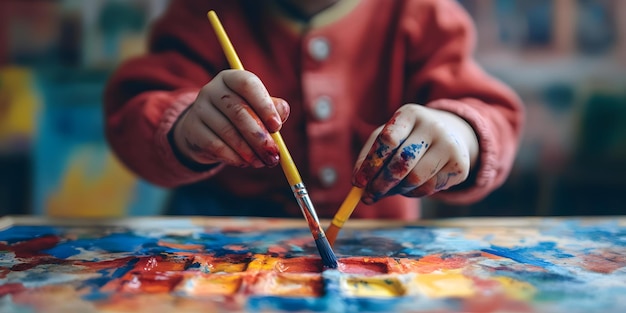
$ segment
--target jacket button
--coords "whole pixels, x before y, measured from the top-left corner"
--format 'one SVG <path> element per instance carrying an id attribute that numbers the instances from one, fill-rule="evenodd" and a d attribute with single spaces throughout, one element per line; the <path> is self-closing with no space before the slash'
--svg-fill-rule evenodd
<path id="1" fill-rule="evenodd" d="M 333 107 L 332 102 L 330 98 L 326 96 L 320 96 L 315 102 L 313 108 L 313 114 L 316 119 L 320 121 L 324 121 L 328 119 L 331 115 L 333 110 Z"/>
<path id="2" fill-rule="evenodd" d="M 322 185 L 324 187 L 329 188 L 327 187 L 332 187 L 336 182 L 338 177 L 337 173 L 335 169 L 331 167 L 324 167 L 320 170 L 319 174 L 319 178 Z"/>
<path id="3" fill-rule="evenodd" d="M 320 37 L 315 37 L 310 40 L 308 44 L 308 51 L 310 55 L 314 60 L 319 61 L 323 61 L 327 59 L 330 53 L 330 45 L 326 38 Z"/>

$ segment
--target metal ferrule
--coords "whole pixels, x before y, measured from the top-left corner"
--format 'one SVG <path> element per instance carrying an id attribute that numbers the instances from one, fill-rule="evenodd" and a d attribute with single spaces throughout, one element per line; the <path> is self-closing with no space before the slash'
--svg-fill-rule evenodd
<path id="1" fill-rule="evenodd" d="M 315 210 L 311 200 L 305 187 L 303 183 L 299 183 L 291 187 L 294 195 L 309 225 L 309 227 L 317 240 L 322 235 L 324 235 L 320 227 L 318 218 Z"/>

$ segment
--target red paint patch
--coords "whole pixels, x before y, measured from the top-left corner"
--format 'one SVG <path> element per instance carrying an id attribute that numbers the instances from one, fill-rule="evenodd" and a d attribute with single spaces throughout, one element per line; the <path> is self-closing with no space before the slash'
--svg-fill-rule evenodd
<path id="1" fill-rule="evenodd" d="M 10 251 L 14 252 L 16 257 L 21 258 L 27 258 L 45 255 L 47 254 L 40 252 L 40 251 L 49 249 L 54 247 L 60 242 L 60 238 L 57 236 L 51 235 L 36 238 L 26 241 L 16 243 L 12 245 L 0 244 L 0 250 Z"/>
<path id="2" fill-rule="evenodd" d="M 586 269 L 598 273 L 609 274 L 613 272 L 626 266 L 626 255 L 622 255 L 611 251 L 605 251 L 600 254 L 590 254 L 581 256 L 582 260 L 582 266 Z"/>
<path id="3" fill-rule="evenodd" d="M 467 257 L 459 256 L 454 256 L 442 258 L 442 255 L 439 254 L 435 255 L 429 255 L 422 258 L 416 261 L 412 262 L 406 262 L 404 266 L 407 266 L 406 272 L 414 272 L 422 274 L 431 273 L 435 271 L 441 270 L 452 269 L 457 269 L 462 268 L 467 265 L 468 261 Z"/>
<path id="4" fill-rule="evenodd" d="M 0 285 L 0 296 L 4 296 L 4 295 L 17 293 L 26 290 L 26 288 L 20 283 L 7 283 L 9 284 Z"/>
<path id="5" fill-rule="evenodd" d="M 311 258 L 304 257 L 300 258 L 282 259 L 276 264 L 276 269 L 278 272 L 299 273 L 318 273 L 322 272 L 323 266 L 321 259 L 317 258 Z"/>
<path id="6" fill-rule="evenodd" d="M 338 265 L 338 270 L 341 272 L 351 274 L 357 274 L 369 276 L 371 275 L 386 274 L 389 272 L 388 259 L 386 258 L 348 258 L 339 260 Z"/>
<path id="7" fill-rule="evenodd" d="M 183 278 L 183 272 L 136 272 L 130 275 L 130 279 L 124 280 L 121 290 L 123 292 L 136 292 L 159 293 L 169 293 Z"/>

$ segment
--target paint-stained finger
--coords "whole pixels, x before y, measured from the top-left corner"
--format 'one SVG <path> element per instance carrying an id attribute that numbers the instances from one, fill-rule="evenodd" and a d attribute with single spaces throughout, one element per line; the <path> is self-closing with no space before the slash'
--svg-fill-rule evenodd
<path id="1" fill-rule="evenodd" d="M 215 107 L 230 122 L 226 124 L 221 124 L 222 128 L 213 129 L 219 136 L 229 136 L 228 138 L 242 137 L 246 145 L 240 145 L 233 148 L 244 153 L 249 153 L 243 149 L 247 145 L 263 163 L 268 166 L 274 166 L 278 164 L 279 159 L 278 152 L 278 148 L 265 127 L 257 115 L 247 102 L 236 94 L 231 92 L 224 92 L 218 97 L 214 96 L 210 99 Z M 274 107 L 273 100 L 270 104 Z M 238 150 L 240 146 L 243 150 Z M 241 155 L 245 158 L 249 156 Z"/>
<path id="2" fill-rule="evenodd" d="M 245 139 L 226 116 L 210 103 L 202 103 L 205 105 L 196 105 L 197 109 L 195 109 L 198 122 L 216 136 L 236 154 L 247 163 L 254 167 L 261 167 L 265 164 L 259 158 Z M 206 145 L 210 147 L 220 143 L 207 143 Z M 230 152 L 226 151 L 229 159 L 232 159 Z M 233 98 L 238 98 L 235 94 L 229 96 Z M 212 153 L 212 151 L 206 151 L 206 153 Z"/>
<path id="3" fill-rule="evenodd" d="M 187 134 L 183 134 L 184 142 L 182 149 L 186 149 L 186 155 L 189 155 L 191 159 L 198 163 L 205 164 L 213 163 L 217 161 L 233 166 L 240 167 L 245 167 L 255 163 L 243 159 L 230 147 L 209 128 L 196 116 L 188 117 L 195 120 L 189 123 L 191 126 L 186 130 Z M 257 159 L 256 163 L 261 163 Z"/>
<path id="4" fill-rule="evenodd" d="M 429 147 L 429 143 L 419 138 L 416 132 L 406 140 L 390 159 L 388 163 L 374 179 L 369 184 L 366 190 L 365 203 L 371 200 L 376 201 L 380 198 L 386 195 L 408 176 L 413 172 L 414 167 L 421 163 L 420 161 L 427 153 Z"/>
<path id="5" fill-rule="evenodd" d="M 354 177 L 354 183 L 359 187 L 366 187 L 369 182 L 376 177 L 380 171 L 389 159 L 402 144 L 410 134 L 413 128 L 413 121 L 409 116 L 401 114 L 402 110 L 398 110 L 389 122 L 385 124 L 380 133 L 378 133 L 361 165 L 357 170 Z"/>
<path id="6" fill-rule="evenodd" d="M 411 197 L 424 197 L 449 188 L 456 185 L 465 180 L 466 175 L 456 165 L 449 163 L 427 181 L 418 187 L 404 194 Z"/>

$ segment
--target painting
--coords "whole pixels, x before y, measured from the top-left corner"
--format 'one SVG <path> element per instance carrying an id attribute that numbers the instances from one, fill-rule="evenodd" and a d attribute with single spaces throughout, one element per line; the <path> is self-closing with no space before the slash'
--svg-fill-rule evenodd
<path id="1" fill-rule="evenodd" d="M 288 311 L 329 312 L 623 312 L 626 307 L 626 218 L 569 219 L 510 218 L 506 219 L 455 219 L 414 223 L 364 221 L 350 220 L 339 236 L 334 249 L 340 262 L 337 269 L 324 269 L 305 222 L 298 220 L 242 218 L 133 218 L 114 220 L 58 220 L 4 217 L 0 234 L 0 312 L 284 312 Z"/>

